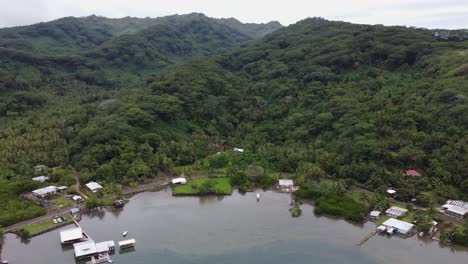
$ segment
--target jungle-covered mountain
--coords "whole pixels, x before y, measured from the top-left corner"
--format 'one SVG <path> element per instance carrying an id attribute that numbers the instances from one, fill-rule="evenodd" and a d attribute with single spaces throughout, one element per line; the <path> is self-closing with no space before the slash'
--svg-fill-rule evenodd
<path id="1" fill-rule="evenodd" d="M 145 76 L 175 62 L 193 57 L 219 54 L 261 37 L 281 27 L 280 23 L 274 22 L 266 24 L 245 24 L 233 19 L 228 20 L 209 18 L 202 14 L 194 13 L 193 14 L 143 19 L 130 17 L 115 19 L 93 16 L 79 18 L 68 17 L 45 23 L 41 23 L 29 26 L 0 29 L 0 90 L 5 90 L 12 86 L 14 90 L 22 87 L 49 86 L 53 83 L 63 88 L 63 83 L 77 80 L 87 84 L 111 87 L 126 85 L 143 80 Z"/>
<path id="2" fill-rule="evenodd" d="M 414 28 L 362 25 L 311 18 L 273 32 L 252 42 L 252 35 L 239 33 L 229 20 L 218 21 L 212 25 L 207 17 L 188 23 L 181 22 L 149 27 L 132 35 L 123 34 L 74 55 L 32 55 L 24 51 L 2 50 L 3 94 L 0 105 L 0 177 L 9 190 L 17 190 L 2 199 L 12 206 L 32 206 L 11 197 L 36 186 L 23 184 L 33 175 L 32 166 L 38 164 L 65 168 L 52 174 L 52 181 L 66 185 L 74 184 L 73 168 L 78 172 L 81 181 L 96 180 L 108 186 L 141 182 L 162 172 L 169 173 L 182 166 L 213 168 L 244 169 L 249 166 L 261 166 L 264 170 L 294 173 L 300 171 L 313 178 L 345 179 L 353 184 L 382 193 L 390 186 L 398 189 L 399 199 L 428 201 L 427 196 L 443 198 L 468 198 L 468 78 L 468 42 L 436 39 L 431 30 Z M 247 150 L 233 160 L 225 154 L 212 156 L 222 148 L 242 147 Z M 32 216 L 8 213 L 0 223 L 10 223 Z M 417 181 L 403 174 L 406 169 L 418 169 L 424 176 Z M 0 207 L 6 213 L 7 206 Z"/>

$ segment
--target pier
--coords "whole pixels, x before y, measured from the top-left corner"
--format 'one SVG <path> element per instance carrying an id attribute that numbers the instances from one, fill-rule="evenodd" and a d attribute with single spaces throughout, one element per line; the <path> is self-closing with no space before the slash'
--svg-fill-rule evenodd
<path id="1" fill-rule="evenodd" d="M 378 231 L 373 231 L 370 233 L 360 241 L 355 245 L 361 246 L 362 245 L 374 236 L 377 232 Z"/>
<path id="2" fill-rule="evenodd" d="M 85 237 L 90 240 L 93 240 L 89 234 L 87 233 L 86 232 L 81 226 L 75 219 L 73 219 L 73 223 L 78 227 L 82 229 L 82 231 Z"/>

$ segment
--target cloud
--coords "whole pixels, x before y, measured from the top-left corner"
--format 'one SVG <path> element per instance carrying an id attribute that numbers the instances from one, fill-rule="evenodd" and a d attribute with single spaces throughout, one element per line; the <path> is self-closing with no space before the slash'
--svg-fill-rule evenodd
<path id="1" fill-rule="evenodd" d="M 244 22 L 267 22 L 273 20 L 277 20 L 286 25 L 308 17 L 318 16 L 330 19 L 369 24 L 402 25 L 435 28 L 462 28 L 468 26 L 468 16 L 461 15 L 468 12 L 468 2 L 464 0 L 347 0 L 294 0 L 282 1 L 258 0 L 119 0 L 0 0 L 0 27 L 24 25 L 51 20 L 66 16 L 85 16 L 93 14 L 110 17 L 134 16 L 139 17 L 153 17 L 176 14 L 182 14 L 194 12 L 201 12 L 213 17 L 234 17 Z"/>

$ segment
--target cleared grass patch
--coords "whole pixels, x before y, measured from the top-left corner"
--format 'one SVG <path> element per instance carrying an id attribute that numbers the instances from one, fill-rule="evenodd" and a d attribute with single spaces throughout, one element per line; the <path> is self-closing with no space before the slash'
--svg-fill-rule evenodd
<path id="1" fill-rule="evenodd" d="M 223 195 L 228 195 L 232 194 L 233 189 L 230 183 L 230 179 L 225 177 L 212 178 L 204 177 L 205 178 L 200 178 L 188 181 L 186 185 L 180 185 L 176 186 L 173 190 L 173 195 L 206 195 L 210 194 Z"/>
<path id="2" fill-rule="evenodd" d="M 56 224 L 52 222 L 54 218 L 48 219 L 40 222 L 31 224 L 23 227 L 25 229 L 29 231 L 31 237 L 42 233 L 55 228 L 69 224 L 72 222 L 72 217 L 67 213 L 58 216 L 65 218 L 67 220 Z"/>

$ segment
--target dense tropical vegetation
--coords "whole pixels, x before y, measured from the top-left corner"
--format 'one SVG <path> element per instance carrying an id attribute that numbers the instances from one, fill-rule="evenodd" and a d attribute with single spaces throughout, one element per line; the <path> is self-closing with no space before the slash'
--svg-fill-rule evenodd
<path id="1" fill-rule="evenodd" d="M 211 172 L 221 169 L 233 176 L 232 183 L 247 191 L 253 184 L 266 185 L 272 182 L 267 173 L 284 172 L 296 176 L 301 185 L 312 187 L 317 179 L 328 178 L 340 183 L 329 192 L 316 197 L 319 212 L 338 214 L 356 222 L 366 209 L 351 199 L 341 199 L 339 208 L 334 202 L 342 195 L 344 186 L 356 185 L 382 194 L 390 186 L 397 190 L 397 200 L 410 201 L 413 197 L 423 204 L 438 203 L 446 198 L 468 199 L 468 62 L 467 41 L 435 38 L 430 30 L 413 28 L 360 25 L 309 18 L 281 30 L 273 24 L 246 27 L 228 20 L 219 21 L 197 15 L 193 17 L 174 17 L 153 25 L 147 21 L 137 28 L 126 29 L 125 22 L 113 22 L 106 34 L 99 35 L 99 24 L 86 31 L 94 37 L 81 39 L 73 45 L 54 45 L 63 49 L 39 54 L 30 52 L 46 48 L 35 36 L 23 39 L 32 45 L 2 44 L 0 60 L 0 178 L 12 186 L 33 176 L 32 166 L 39 164 L 76 169 L 82 183 L 91 180 L 107 183 L 135 184 L 163 173 L 171 173 L 182 167 L 191 170 L 202 169 Z M 65 169 L 53 180 L 70 184 L 73 179 L 73 169 Z M 416 180 L 403 174 L 406 169 L 418 169 L 424 177 Z M 11 192 L 4 200 L 20 202 L 19 192 Z M 244 147 L 244 153 L 223 153 L 234 147 Z M 375 204 L 386 202 L 379 198 Z M 26 34 L 18 29 L 17 35 Z"/>

